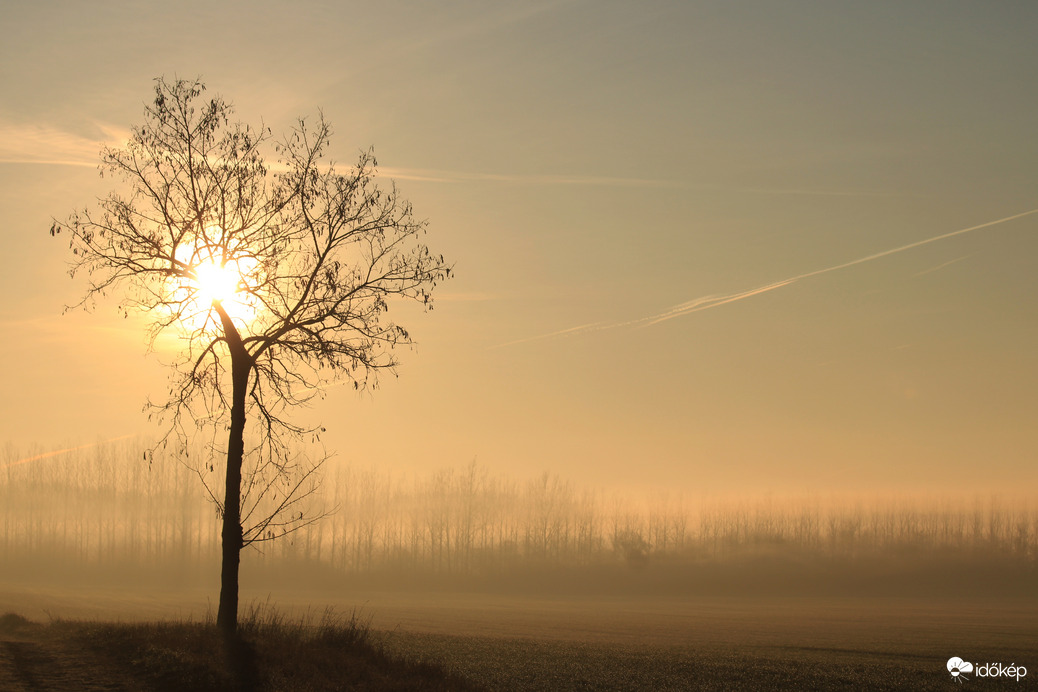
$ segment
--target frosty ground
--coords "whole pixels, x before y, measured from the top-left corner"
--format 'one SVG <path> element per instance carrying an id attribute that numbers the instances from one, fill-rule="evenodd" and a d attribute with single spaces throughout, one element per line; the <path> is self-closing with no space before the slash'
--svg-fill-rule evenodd
<path id="1" fill-rule="evenodd" d="M 315 592 L 286 594 L 251 592 L 245 596 L 252 603 L 273 604 L 290 619 L 331 605 L 340 612 L 358 611 L 386 650 L 413 660 L 434 661 L 478 684 L 494 690 L 879 689 L 947 689 L 955 683 L 944 665 L 953 656 L 980 663 L 999 662 L 1038 670 L 1038 599 L 985 597 L 778 597 L 724 596 L 698 597 L 550 596 L 450 592 L 432 593 L 369 590 L 350 593 Z M 68 618 L 122 622 L 203 619 L 210 605 L 207 593 L 133 592 L 100 588 L 55 590 L 8 584 L 0 589 L 0 612 L 17 612 L 31 619 Z M 1034 681 L 971 679 L 986 689 L 1028 689 Z M 7 644 L 0 665 L 11 668 L 18 645 Z M 64 665 L 68 676 L 83 663 L 73 651 Z M 124 689 L 113 679 L 111 689 Z"/>

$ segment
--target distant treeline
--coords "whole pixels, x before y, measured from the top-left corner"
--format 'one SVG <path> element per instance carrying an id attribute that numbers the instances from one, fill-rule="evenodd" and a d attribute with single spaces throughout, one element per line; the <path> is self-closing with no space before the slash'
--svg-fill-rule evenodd
<path id="1" fill-rule="evenodd" d="M 666 569 L 694 584 L 696 575 L 728 565 L 820 565 L 861 571 L 867 565 L 909 569 L 980 565 L 1001 573 L 1033 574 L 1038 560 L 1038 510 L 990 497 L 961 498 L 781 501 L 767 498 L 721 501 L 672 494 L 640 499 L 609 494 L 546 474 L 527 482 L 493 475 L 485 467 L 474 464 L 411 478 L 346 466 L 328 468 L 310 511 L 329 515 L 296 533 L 245 551 L 246 571 L 262 565 L 279 574 L 296 572 L 329 580 L 339 578 L 412 579 L 419 581 L 514 579 L 516 575 L 562 571 L 625 573 Z M 8 447 L 0 463 L 0 577 L 36 578 L 38 574 L 79 575 L 150 572 L 179 581 L 209 575 L 219 556 L 219 522 L 215 506 L 206 499 L 196 472 L 174 457 L 157 455 L 151 464 L 143 459 L 141 443 L 119 442 L 37 459 Z"/>

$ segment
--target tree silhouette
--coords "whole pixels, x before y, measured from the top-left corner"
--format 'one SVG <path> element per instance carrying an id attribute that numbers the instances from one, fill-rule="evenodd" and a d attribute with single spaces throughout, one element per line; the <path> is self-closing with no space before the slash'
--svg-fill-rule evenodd
<path id="1" fill-rule="evenodd" d="M 160 334 L 173 333 L 185 342 L 173 366 L 168 399 L 150 406 L 169 427 L 162 444 L 173 440 L 183 445 L 202 429 L 213 432 L 212 452 L 226 452 L 223 496 L 205 484 L 222 515 L 222 569 L 218 625 L 228 636 L 236 634 L 240 551 L 247 544 L 278 537 L 317 519 L 301 512 L 299 502 L 313 492 L 318 461 L 302 460 L 289 444 L 300 435 L 323 432 L 289 423 L 285 411 L 312 398 L 337 377 L 359 388 L 377 385 L 378 373 L 395 365 L 394 347 L 413 343 L 407 331 L 386 317 L 390 299 L 411 299 L 431 309 L 431 290 L 452 272 L 441 256 L 434 256 L 420 239 L 427 229 L 393 187 L 376 185 L 376 160 L 369 149 L 346 174 L 321 162 L 332 131 L 322 115 L 313 126 L 301 118 L 286 137 L 275 141 L 270 129 L 232 122 L 233 108 L 220 97 L 205 98 L 202 82 L 158 79 L 142 125 L 134 128 L 125 148 L 102 148 L 101 175 L 114 174 L 126 184 L 99 201 L 98 208 L 75 213 L 51 226 L 51 235 L 67 234 L 73 255 L 70 275 L 88 273 L 90 284 L 80 305 L 91 306 L 97 297 L 119 290 L 121 310 L 140 309 L 147 313 L 152 346 Z M 263 153 L 272 147 L 278 161 L 268 166 Z M 218 471 L 215 463 L 208 461 L 199 476 Z M 227 431 L 225 450 L 216 442 Z"/>

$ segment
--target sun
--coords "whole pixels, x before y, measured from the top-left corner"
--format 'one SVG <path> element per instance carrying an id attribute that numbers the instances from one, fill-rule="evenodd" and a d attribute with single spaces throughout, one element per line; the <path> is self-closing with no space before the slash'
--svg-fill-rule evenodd
<path id="1" fill-rule="evenodd" d="M 222 261 L 212 258 L 201 259 L 191 267 L 189 282 L 193 291 L 193 306 L 199 315 L 209 314 L 212 309 L 219 305 L 237 324 L 252 322 L 257 313 L 257 301 L 250 288 L 257 283 L 257 263 L 252 257 L 241 257 Z"/>
<path id="2" fill-rule="evenodd" d="M 222 303 L 236 294 L 241 286 L 242 282 L 242 274 L 236 262 L 229 262 L 222 264 L 206 260 L 193 268 L 194 282 L 197 292 L 197 297 L 201 305 L 207 305 L 213 303 Z"/>
<path id="3" fill-rule="evenodd" d="M 237 257 L 226 257 L 232 253 L 211 251 L 209 247 L 202 250 L 184 248 L 178 259 L 182 267 L 169 287 L 169 303 L 175 308 L 179 321 L 188 333 L 215 328 L 219 330 L 221 321 L 215 312 L 218 308 L 226 313 L 239 328 L 253 322 L 258 313 L 259 301 L 252 288 L 260 283 L 259 263 L 254 257 L 242 254 Z"/>

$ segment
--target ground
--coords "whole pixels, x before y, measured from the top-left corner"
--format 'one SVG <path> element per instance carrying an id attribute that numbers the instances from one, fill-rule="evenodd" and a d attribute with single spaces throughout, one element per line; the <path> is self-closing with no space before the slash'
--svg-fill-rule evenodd
<path id="1" fill-rule="evenodd" d="M 373 592 L 250 595 L 271 602 L 289 617 L 330 604 L 345 612 L 357 606 L 386 650 L 415 659 L 435 661 L 477 683 L 496 690 L 870 689 L 947 690 L 957 683 L 946 670 L 947 660 L 955 655 L 971 662 L 1025 666 L 1029 673 L 1021 681 L 972 677 L 965 682 L 974 689 L 1030 689 L 1038 678 L 1038 603 L 1035 599 L 886 597 L 852 598 L 771 597 L 675 598 L 544 597 L 451 593 L 427 594 Z M 73 689 L 96 690 L 134 689 L 121 686 L 120 671 L 100 671 L 97 662 L 67 643 L 9 628 L 0 637 L 0 689 L 25 690 Z M 14 611 L 32 618 L 63 617 L 127 620 L 203 616 L 207 605 L 203 594 L 156 594 L 132 597 L 102 590 L 57 593 L 24 587 L 0 589 L 0 612 Z"/>

